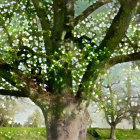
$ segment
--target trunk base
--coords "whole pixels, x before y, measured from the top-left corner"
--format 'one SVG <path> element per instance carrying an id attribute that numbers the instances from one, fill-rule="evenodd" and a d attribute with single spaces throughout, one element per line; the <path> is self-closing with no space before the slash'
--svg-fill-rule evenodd
<path id="1" fill-rule="evenodd" d="M 37 102 L 34 98 L 33 100 L 35 100 L 37 105 L 40 106 L 40 107 L 42 111 L 45 119 L 47 138 L 47 140 L 86 140 L 87 129 L 87 125 L 89 116 L 87 109 L 86 102 L 82 101 L 84 102 L 77 101 L 73 95 L 68 93 L 63 95 L 57 94 L 56 95 L 47 93 L 39 96 Z"/>
<path id="2" fill-rule="evenodd" d="M 111 126 L 111 130 L 110 137 L 111 140 L 115 140 L 116 138 L 115 133 L 115 129 L 116 127 L 115 126 Z"/>
<path id="3" fill-rule="evenodd" d="M 70 117 L 62 119 L 56 119 L 55 121 L 55 119 L 51 122 L 49 128 L 47 125 L 47 130 L 48 134 L 47 136 L 47 140 L 86 140 L 87 128 L 87 119 L 88 121 L 87 113 L 83 114 L 71 115 Z"/>

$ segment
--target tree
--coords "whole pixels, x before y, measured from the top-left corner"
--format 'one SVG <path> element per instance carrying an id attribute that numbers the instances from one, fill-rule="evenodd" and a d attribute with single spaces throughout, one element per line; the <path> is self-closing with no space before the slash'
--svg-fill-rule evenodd
<path id="1" fill-rule="evenodd" d="M 140 106 L 139 101 L 140 101 L 139 94 L 139 86 L 140 82 L 138 78 L 137 78 L 140 73 L 138 67 L 134 67 L 133 64 L 134 63 L 130 63 L 126 66 L 128 67 L 124 66 L 124 70 L 122 65 L 120 68 L 116 68 L 119 66 L 113 67 L 106 73 L 105 72 L 105 76 L 100 76 L 102 79 L 99 78 L 96 82 L 97 83 L 96 85 L 97 89 L 95 93 L 94 91 L 94 96 L 96 97 L 93 97 L 96 102 L 97 105 L 98 103 L 99 109 L 103 110 L 105 114 L 105 119 L 106 117 L 107 122 L 111 127 L 110 138 L 114 140 L 115 138 L 115 129 L 118 123 L 119 123 L 124 119 L 130 119 L 132 116 L 133 122 L 133 128 L 136 128 L 136 119 L 138 114 L 140 110 Z M 126 73 L 122 74 L 118 77 L 118 75 L 114 75 L 119 69 L 123 69 L 119 73 L 125 72 Z"/>
<path id="2" fill-rule="evenodd" d="M 129 105 L 130 103 L 130 110 L 129 108 L 130 117 L 132 118 L 133 130 L 136 130 L 137 128 L 137 126 L 136 126 L 139 113 L 140 113 L 140 100 L 139 85 L 139 81 L 140 81 L 139 77 L 136 76 L 139 75 L 138 71 L 139 73 L 138 66 L 134 64 L 133 63 L 130 73 L 131 78 L 129 79 L 128 80 L 128 85 L 127 87 L 131 93 L 130 101 Z M 134 80 L 136 81 L 135 84 L 132 85 L 131 82 L 133 80 L 134 82 Z M 134 79 L 132 79 L 132 76 L 133 74 L 134 76 L 134 73 L 136 78 Z M 133 88 L 135 90 L 132 90 L 132 86 Z"/>
<path id="3" fill-rule="evenodd" d="M 15 99 L 11 99 L 8 97 L 2 97 L 1 95 L 0 100 L 0 126 L 8 126 L 12 125 L 13 122 L 14 124 L 14 117 L 17 110 L 18 112 L 18 108 L 19 109 L 17 104 L 16 103 Z"/>
<path id="4" fill-rule="evenodd" d="M 135 105 L 137 106 L 132 106 L 129 112 L 130 112 L 130 115 L 132 118 L 133 130 L 136 130 L 137 128 L 137 123 L 138 115 L 140 112 L 140 105 Z"/>
<path id="5" fill-rule="evenodd" d="M 119 63 L 130 61 L 134 61 L 140 58 L 140 53 L 138 47 L 139 43 L 134 42 L 133 36 L 138 37 L 138 35 L 130 34 L 130 33 L 137 23 L 136 21 L 138 13 L 139 0 L 118 0 L 120 1 L 106 0 L 90 1 L 91 5 L 76 17 L 74 16 L 77 0 L 71 0 L 8 0 L 6 1 L 0 0 L 0 33 L 1 31 L 0 42 L 1 49 L 0 56 L 0 75 L 5 81 L 1 81 L 3 87 L 7 81 L 10 84 L 4 87 L 6 88 L 0 90 L 0 94 L 21 97 L 29 97 L 34 103 L 40 107 L 44 115 L 47 131 L 47 140 L 65 140 L 85 140 L 86 138 L 87 123 L 89 115 L 88 116 L 87 108 L 90 95 L 94 89 L 92 88 L 97 77 L 103 69 Z M 104 5 L 108 7 L 109 11 L 101 13 L 96 20 L 91 17 L 87 18 L 90 14 Z M 127 30 L 129 25 L 134 25 L 129 28 L 131 30 Z M 138 29 L 136 27 L 133 33 Z M 129 43 L 125 41 L 129 39 Z M 101 21 L 99 17 L 102 17 Z M 127 43 L 127 45 L 121 45 Z"/>
<path id="6" fill-rule="evenodd" d="M 11 127 L 22 127 L 22 124 L 15 122 L 9 125 Z"/>
<path id="7" fill-rule="evenodd" d="M 24 126 L 31 127 L 41 127 L 42 126 L 44 122 L 43 123 L 43 119 L 39 110 L 37 108 L 31 116 L 29 116 L 29 117 L 27 121 L 28 122 L 25 122 Z"/>
<path id="8" fill-rule="evenodd" d="M 107 81 L 104 80 L 103 82 L 98 85 L 97 84 L 98 90 L 96 92 L 95 100 L 97 103 L 100 109 L 102 109 L 104 111 L 106 120 L 109 125 L 111 126 L 110 135 L 110 139 L 112 140 L 116 139 L 115 132 L 116 127 L 118 123 L 120 123 L 123 119 L 127 119 L 129 117 L 128 110 L 130 109 L 129 104 L 129 98 L 130 96 L 128 92 L 124 92 L 124 89 L 122 92 L 122 87 L 120 83 L 120 81 L 114 82 L 113 81 L 109 76 L 108 74 L 106 78 L 105 78 Z M 111 71 L 110 74 L 111 76 Z"/>

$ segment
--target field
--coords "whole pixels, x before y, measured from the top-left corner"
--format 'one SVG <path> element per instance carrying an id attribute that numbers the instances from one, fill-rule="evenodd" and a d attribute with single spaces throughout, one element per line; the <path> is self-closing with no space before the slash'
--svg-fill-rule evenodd
<path id="1" fill-rule="evenodd" d="M 117 129 L 116 132 L 116 136 L 117 140 L 140 140 L 140 130 L 137 130 L 133 131 L 135 130 L 121 129 Z M 88 140 L 108 140 L 110 133 L 110 129 L 109 129 L 93 128 L 92 129 L 88 129 Z M 93 137 L 94 135 L 94 139 Z"/>
<path id="2" fill-rule="evenodd" d="M 45 140 L 46 135 L 45 132 L 46 130 L 43 128 L 12 128 L 4 127 L 0 127 L 0 140 Z"/>
<path id="3" fill-rule="evenodd" d="M 45 128 L 12 128 L 4 127 L 0 127 L 0 140 L 45 140 L 46 135 L 45 134 Z M 87 140 L 108 140 L 109 136 L 109 129 L 105 129 L 93 128 L 88 130 Z M 117 140 L 140 140 L 140 130 L 134 130 L 136 131 L 130 130 L 117 129 L 116 132 Z"/>

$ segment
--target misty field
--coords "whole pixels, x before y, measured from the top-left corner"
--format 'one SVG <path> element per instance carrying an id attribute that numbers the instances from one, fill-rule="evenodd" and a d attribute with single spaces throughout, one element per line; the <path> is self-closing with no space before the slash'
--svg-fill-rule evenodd
<path id="1" fill-rule="evenodd" d="M 45 140 L 46 135 L 45 132 L 45 128 L 16 128 L 4 127 L 0 127 L 0 140 Z M 116 132 L 116 134 L 117 140 L 140 140 L 140 130 L 134 130 L 136 131 L 130 130 L 117 129 Z M 93 128 L 92 129 L 88 129 L 87 140 L 107 140 L 109 137 L 109 129 L 105 129 Z"/>

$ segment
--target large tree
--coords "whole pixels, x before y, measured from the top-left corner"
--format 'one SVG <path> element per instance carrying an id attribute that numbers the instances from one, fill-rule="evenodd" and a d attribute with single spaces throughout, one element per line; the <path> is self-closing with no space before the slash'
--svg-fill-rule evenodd
<path id="1" fill-rule="evenodd" d="M 86 140 L 86 134 L 87 123 L 89 115 L 87 111 L 88 101 L 93 90 L 93 85 L 99 74 L 101 72 L 106 68 L 118 63 L 137 60 L 140 59 L 140 54 L 138 46 L 140 42 L 134 40 L 133 36 L 137 29 L 131 30 L 135 25 L 139 26 L 137 13 L 139 13 L 138 8 L 140 1 L 138 0 L 120 0 L 116 1 L 110 0 L 102 0 L 94 1 L 90 0 L 91 5 L 75 18 L 75 12 L 78 2 L 74 0 L 5 0 L 7 1 L 0 0 L 0 48 L 0 70 L 1 84 L 4 88 L 0 90 L 0 95 L 7 95 L 19 97 L 29 97 L 34 103 L 40 107 L 44 115 L 45 119 L 48 140 Z M 93 17 L 88 18 L 90 14 L 101 7 L 105 8 L 107 6 L 108 11 L 103 12 L 97 17 L 91 18 Z M 130 22 L 131 26 L 127 32 Z M 135 38 L 139 37 L 136 33 Z"/>

